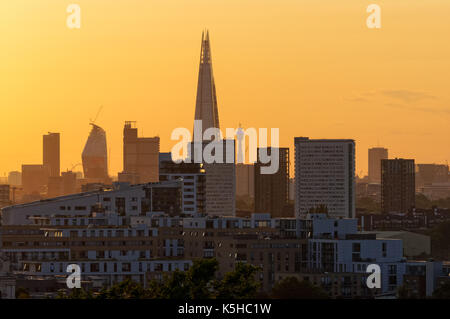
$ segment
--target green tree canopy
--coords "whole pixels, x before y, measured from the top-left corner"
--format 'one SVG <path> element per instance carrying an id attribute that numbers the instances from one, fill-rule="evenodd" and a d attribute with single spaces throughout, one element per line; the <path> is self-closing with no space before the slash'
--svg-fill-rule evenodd
<path id="1" fill-rule="evenodd" d="M 282 280 L 276 283 L 272 290 L 271 297 L 274 299 L 329 299 L 328 294 L 322 289 L 313 285 L 308 281 L 303 280 L 302 282 L 295 277 L 287 277 Z"/>

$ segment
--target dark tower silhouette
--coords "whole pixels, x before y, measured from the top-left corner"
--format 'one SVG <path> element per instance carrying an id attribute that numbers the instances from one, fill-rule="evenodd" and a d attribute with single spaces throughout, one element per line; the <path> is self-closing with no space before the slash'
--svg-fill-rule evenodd
<path id="1" fill-rule="evenodd" d="M 50 131 L 47 135 L 43 135 L 43 165 L 46 166 L 49 171 L 49 177 L 60 177 L 60 133 L 50 133 Z"/>
<path id="2" fill-rule="evenodd" d="M 195 120 L 202 120 L 202 135 L 207 128 L 215 128 L 220 129 L 217 103 L 216 90 L 213 73 L 210 43 L 208 31 L 202 33 L 202 39 L 200 59 L 198 82 L 195 115 Z"/>

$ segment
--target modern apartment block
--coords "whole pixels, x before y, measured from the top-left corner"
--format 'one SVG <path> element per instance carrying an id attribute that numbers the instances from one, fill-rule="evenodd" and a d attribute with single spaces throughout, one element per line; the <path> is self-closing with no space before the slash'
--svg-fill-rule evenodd
<path id="1" fill-rule="evenodd" d="M 393 281 L 390 277 L 393 266 L 400 285 L 402 277 L 402 265 L 401 240 L 379 240 L 372 238 L 358 238 L 356 219 L 332 219 L 323 214 L 306 215 L 302 218 L 271 218 L 269 214 L 253 214 L 250 218 L 207 216 L 186 216 L 166 214 L 167 204 L 174 197 L 156 193 L 156 189 L 149 188 L 143 189 L 152 203 L 166 203 L 163 207 L 150 211 L 142 204 L 136 211 L 132 206 L 137 190 L 131 191 L 130 186 L 103 194 L 97 192 L 98 201 L 91 205 L 89 213 L 80 214 L 68 209 L 74 203 L 69 199 L 59 202 L 58 207 L 67 207 L 58 213 L 43 215 L 37 207 L 28 211 L 26 224 L 20 219 L 6 218 L 1 229 L 1 249 L 10 264 L 10 272 L 14 275 L 25 275 L 30 277 L 67 276 L 67 265 L 72 264 L 80 265 L 82 273 L 82 280 L 99 280 L 104 286 L 129 278 L 145 285 L 150 278 L 161 278 L 162 274 L 174 271 L 188 269 L 194 260 L 204 258 L 215 258 L 219 261 L 218 278 L 233 270 L 237 263 L 243 262 L 261 267 L 255 277 L 260 281 L 262 290 L 269 292 L 281 275 L 300 274 L 323 275 L 323 269 L 340 273 L 339 278 L 346 276 L 362 278 L 366 276 L 362 264 L 368 262 L 383 263 L 381 276 L 383 281 L 382 291 L 388 291 L 392 288 L 388 283 Z M 23 208 L 18 206 L 6 210 L 7 215 L 23 214 Z M 111 204 L 115 202 L 124 203 L 120 198 L 125 198 L 126 209 L 122 211 Z M 49 211 L 57 212 L 45 203 L 39 203 Z M 335 291 L 327 290 L 333 298 L 339 294 Z M 355 244 L 361 244 L 359 255 Z M 324 289 L 330 289 L 324 282 Z"/>
<path id="2" fill-rule="evenodd" d="M 43 201 L 39 201 L 6 207 L 2 209 L 1 219 L 2 225 L 27 225 L 33 222 L 28 217 L 35 216 L 39 216 L 43 217 L 52 215 L 83 216 L 90 215 L 93 207 L 101 203 L 102 207 L 107 211 L 114 212 L 121 216 L 135 216 L 144 215 L 151 212 L 162 212 L 169 215 L 176 215 L 181 213 L 182 203 L 182 191 L 179 181 L 166 181 L 168 182 L 133 185 L 117 182 L 108 188 L 64 196 L 54 198 Z"/>
<path id="3" fill-rule="evenodd" d="M 386 213 L 391 212 L 398 212 L 405 213 L 412 209 L 415 205 L 415 167 L 413 159 L 399 159 L 390 159 L 382 160 L 382 211 Z"/>
<path id="4" fill-rule="evenodd" d="M 304 215 L 311 209 L 323 205 L 327 207 L 329 216 L 334 217 L 349 217 L 351 218 L 355 216 L 355 144 L 354 140 L 344 139 L 310 139 L 306 137 L 297 137 L 294 139 L 295 147 L 295 213 L 297 217 Z"/>
<path id="5" fill-rule="evenodd" d="M 127 181 L 140 183 L 157 182 L 159 179 L 159 171 L 158 167 L 159 163 L 159 155 L 160 141 L 159 137 L 152 137 L 146 138 L 142 137 L 138 137 L 138 130 L 136 127 L 136 122 L 132 121 L 127 121 L 124 126 L 123 135 L 123 169 L 122 176 L 135 176 L 134 179 Z"/>
<path id="6" fill-rule="evenodd" d="M 50 131 L 47 135 L 43 135 L 43 165 L 48 167 L 49 171 L 49 177 L 59 177 L 60 173 L 60 133 L 50 133 Z"/>
<path id="7" fill-rule="evenodd" d="M 220 140 L 196 142 L 192 142 L 188 144 L 188 156 L 186 162 L 199 162 L 205 171 L 205 212 L 211 216 L 235 216 L 236 208 L 236 166 L 234 160 L 235 140 Z M 195 154 L 207 152 L 214 149 L 214 161 L 209 163 L 203 158 L 199 161 Z"/>
<path id="8" fill-rule="evenodd" d="M 266 166 L 271 164 L 263 164 L 260 157 L 260 151 L 266 152 L 269 156 L 274 148 L 269 147 L 264 149 L 258 148 L 258 159 L 254 166 L 255 204 L 255 212 L 260 213 L 269 213 L 274 217 L 285 217 L 286 207 L 288 203 L 289 199 L 289 148 L 278 148 L 278 154 L 279 168 L 277 172 L 273 174 L 261 174 L 261 167 Z"/>
<path id="9" fill-rule="evenodd" d="M 388 149 L 380 147 L 373 147 L 375 148 L 370 148 L 368 151 L 368 179 L 369 183 L 375 183 L 380 184 L 381 182 L 381 160 L 386 159 L 388 159 Z"/>
<path id="10" fill-rule="evenodd" d="M 161 182 L 168 181 L 178 181 L 181 183 L 182 193 L 182 212 L 187 215 L 203 214 L 207 212 L 205 210 L 206 192 L 206 174 L 202 164 L 194 163 L 186 163 L 182 162 L 178 164 L 174 163 L 171 159 L 170 153 L 160 153 L 159 172 L 159 178 Z"/>

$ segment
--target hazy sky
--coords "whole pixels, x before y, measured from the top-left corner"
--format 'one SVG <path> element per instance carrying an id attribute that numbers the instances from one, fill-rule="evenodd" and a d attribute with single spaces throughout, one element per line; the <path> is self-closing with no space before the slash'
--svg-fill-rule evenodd
<path id="1" fill-rule="evenodd" d="M 378 145 L 387 147 L 392 157 L 416 158 L 416 162 L 446 163 L 450 156 L 450 1 L 446 0 L 238 0 L 16 0 L 0 2 L 0 173 L 21 169 L 21 164 L 42 163 L 42 134 L 61 131 L 62 171 L 81 161 L 81 153 L 90 130 L 89 119 L 94 118 L 100 105 L 105 106 L 96 123 L 106 130 L 110 151 L 110 172 L 122 171 L 122 130 L 124 120 L 137 120 L 140 134 L 161 137 L 161 151 L 168 151 L 175 142 L 170 140 L 170 133 L 176 127 L 192 128 L 193 123 L 201 36 L 204 27 L 210 30 L 214 71 L 217 89 L 220 121 L 222 127 L 280 127 L 280 145 L 290 147 L 293 154 L 293 136 L 308 136 L 312 138 L 354 138 L 357 146 L 357 172 L 367 171 L 367 148 Z M 373 2 L 382 7 L 382 29 L 375 30 L 366 28 L 366 8 Z M 66 27 L 66 8 L 71 2 L 81 5 L 81 30 L 71 30 Z"/>

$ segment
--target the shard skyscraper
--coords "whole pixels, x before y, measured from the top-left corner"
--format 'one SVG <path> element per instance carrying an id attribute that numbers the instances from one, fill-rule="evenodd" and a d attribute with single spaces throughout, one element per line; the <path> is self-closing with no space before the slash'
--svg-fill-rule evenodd
<path id="1" fill-rule="evenodd" d="M 195 120 L 202 120 L 202 135 L 207 128 L 215 128 L 220 129 L 219 120 L 217 101 L 216 90 L 213 73 L 209 35 L 208 31 L 202 33 L 202 38 L 198 79 L 198 80 L 195 115 Z"/>
<path id="2" fill-rule="evenodd" d="M 208 215 L 235 216 L 235 192 L 236 188 L 235 163 L 226 163 L 226 144 L 218 132 L 206 137 L 202 134 L 208 129 L 213 128 L 220 130 L 217 100 L 215 83 L 213 73 L 209 32 L 207 31 L 202 33 L 202 38 L 200 60 L 196 103 L 194 129 L 194 141 L 189 148 L 192 156 L 192 152 L 202 152 L 208 143 L 221 143 L 216 147 L 223 147 L 223 151 L 224 159 L 222 163 L 202 163 L 206 173 L 205 193 L 205 210 Z M 197 125 L 201 120 L 201 131 Z M 202 136 L 196 136 L 196 131 L 201 133 Z"/>

